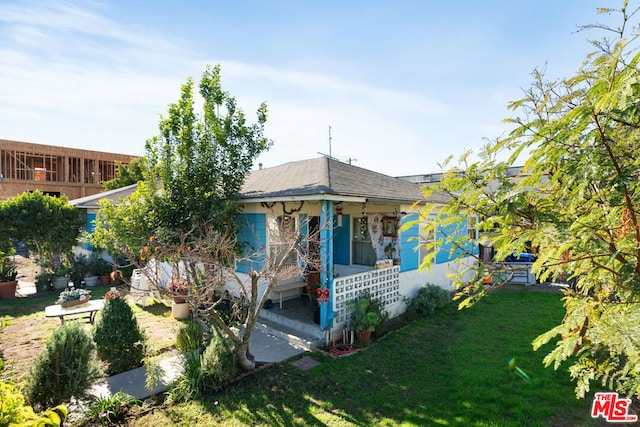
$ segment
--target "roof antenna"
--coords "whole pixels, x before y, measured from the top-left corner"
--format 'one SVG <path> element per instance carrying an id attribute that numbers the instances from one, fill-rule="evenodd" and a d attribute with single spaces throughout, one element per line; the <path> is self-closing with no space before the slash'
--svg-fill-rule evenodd
<path id="1" fill-rule="evenodd" d="M 329 159 L 337 161 L 341 161 L 340 160 L 332 156 L 332 140 L 331 131 L 332 129 L 330 125 L 328 129 L 329 131 L 329 154 L 321 153 L 323 152 L 319 152 L 317 153 Z"/>
<path id="2" fill-rule="evenodd" d="M 333 159 L 332 155 L 331 140 L 331 126 L 329 125 L 328 129 L 328 133 L 329 139 L 328 137 L 329 145 L 329 159 Z M 330 166 L 331 162 L 329 160 L 327 163 L 328 168 L 327 173 L 328 171 L 328 182 L 330 188 L 331 186 L 331 170 Z"/>

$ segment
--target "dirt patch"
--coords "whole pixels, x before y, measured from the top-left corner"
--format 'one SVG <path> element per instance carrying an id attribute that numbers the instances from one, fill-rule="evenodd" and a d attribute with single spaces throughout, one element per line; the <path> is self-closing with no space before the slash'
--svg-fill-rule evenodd
<path id="1" fill-rule="evenodd" d="M 37 262 L 37 261 L 31 258 L 25 257 L 18 255 L 14 255 L 16 256 L 11 257 L 11 262 L 16 266 L 18 273 L 17 280 L 25 282 L 35 283 L 37 275 L 41 272 L 41 268 Z"/>
<path id="2" fill-rule="evenodd" d="M 46 341 L 53 331 L 60 326 L 60 320 L 56 318 L 44 318 L 44 306 L 54 303 L 57 293 L 52 292 L 45 296 L 31 296 L 24 298 L 17 298 L 13 301 L 30 302 L 23 307 L 14 307 L 5 309 L 0 305 L 0 322 L 7 320 L 8 324 L 0 331 L 0 353 L 4 362 L 5 371 L 0 376 L 5 378 L 9 377 L 16 380 L 27 375 L 35 360 L 45 349 Z M 172 317 L 171 312 L 170 302 L 159 302 L 145 308 L 136 306 L 129 300 L 139 324 L 144 331 L 147 338 L 148 354 L 154 358 L 165 357 L 175 354 L 175 338 L 181 322 Z M 91 333 L 92 325 L 87 323 L 83 320 L 77 320 L 83 324 L 87 332 Z M 103 294 L 108 288 L 104 288 L 93 291 L 97 295 Z"/>

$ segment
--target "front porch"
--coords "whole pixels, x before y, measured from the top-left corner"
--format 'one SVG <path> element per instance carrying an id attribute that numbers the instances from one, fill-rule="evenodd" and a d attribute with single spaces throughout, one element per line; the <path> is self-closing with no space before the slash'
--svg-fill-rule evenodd
<path id="1" fill-rule="evenodd" d="M 332 324 L 331 329 L 334 333 L 344 327 L 348 318 L 346 307 L 347 301 L 355 298 L 363 292 L 368 292 L 372 297 L 383 299 L 387 308 L 401 300 L 399 292 L 400 270 L 399 266 L 380 269 L 368 269 L 364 271 L 358 267 L 346 268 L 340 271 L 345 272 L 362 271 L 358 273 L 335 277 L 329 285 L 330 292 L 329 303 L 324 305 Z M 319 325 L 314 323 L 311 302 L 308 295 L 293 296 L 282 301 L 282 310 L 276 300 L 270 309 L 263 308 L 260 312 L 259 318 L 265 328 L 284 334 L 284 338 L 292 342 L 296 341 L 308 348 L 314 348 L 325 343 L 329 338 L 329 328 L 324 332 Z"/>

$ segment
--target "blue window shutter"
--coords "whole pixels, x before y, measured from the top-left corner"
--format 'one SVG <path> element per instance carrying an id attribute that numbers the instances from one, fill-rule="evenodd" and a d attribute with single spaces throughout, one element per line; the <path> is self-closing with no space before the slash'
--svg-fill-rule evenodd
<path id="1" fill-rule="evenodd" d="M 86 224 L 86 229 L 87 233 L 91 233 L 94 231 L 95 227 L 96 213 L 87 213 L 86 216 L 87 219 Z M 93 246 L 89 243 L 85 243 L 84 242 L 83 247 L 88 250 L 93 250 Z"/>
<path id="2" fill-rule="evenodd" d="M 467 234 L 468 228 L 466 220 L 465 222 L 458 224 L 455 223 L 446 225 L 438 224 L 436 235 L 436 241 L 439 245 L 439 249 L 435 259 L 436 264 L 442 263 L 450 261 L 463 253 L 461 249 L 451 250 L 454 246 L 453 242 L 449 241 L 452 236 L 465 237 Z"/>
<path id="3" fill-rule="evenodd" d="M 334 264 L 350 265 L 350 238 L 351 234 L 350 229 L 351 228 L 350 215 L 342 215 L 342 226 L 338 226 L 337 221 L 337 216 L 334 216 Z"/>
<path id="4" fill-rule="evenodd" d="M 408 229 L 400 232 L 400 255 L 401 261 L 400 266 L 402 271 L 416 270 L 420 263 L 419 256 L 419 252 L 417 249 L 419 242 L 418 240 L 419 226 L 420 225 L 416 224 Z M 418 214 L 409 214 L 402 217 L 402 222 L 408 222 L 418 220 Z"/>
<path id="5" fill-rule="evenodd" d="M 240 214 L 238 218 L 239 220 L 240 230 L 238 234 L 238 241 L 242 247 L 242 256 L 247 256 L 263 251 L 266 246 L 266 214 Z M 252 270 L 259 270 L 264 264 L 264 256 L 254 257 L 250 261 L 237 264 L 236 271 L 243 273 L 248 273 Z"/>

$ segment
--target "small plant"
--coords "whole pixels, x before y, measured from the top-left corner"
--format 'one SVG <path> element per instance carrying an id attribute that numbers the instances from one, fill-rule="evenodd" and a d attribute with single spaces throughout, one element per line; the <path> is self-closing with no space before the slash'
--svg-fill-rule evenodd
<path id="1" fill-rule="evenodd" d="M 181 278 L 173 278 L 168 281 L 167 286 L 169 291 L 176 295 L 184 296 L 188 295 L 189 291 L 188 283 L 185 279 Z"/>
<path id="2" fill-rule="evenodd" d="M 451 294 L 443 288 L 433 284 L 427 284 L 426 286 L 419 289 L 414 297 L 409 300 L 406 314 L 409 319 L 414 319 L 423 318 L 432 315 L 437 309 L 446 305 L 451 302 Z"/>
<path id="3" fill-rule="evenodd" d="M 47 343 L 44 351 L 36 360 L 29 376 L 25 394 L 34 407 L 47 408 L 68 401 L 73 397 L 84 397 L 91 384 L 101 376 L 99 363 L 97 362 L 95 345 L 89 335 L 78 322 L 67 322 L 54 331 Z"/>
<path id="4" fill-rule="evenodd" d="M 71 257 L 70 264 L 73 270 L 72 269 L 72 274 L 74 278 L 81 278 L 86 276 L 90 271 L 91 267 L 88 255 L 82 254 L 75 254 L 72 259 Z"/>
<path id="5" fill-rule="evenodd" d="M 151 399 L 155 399 L 155 390 L 160 384 L 164 372 L 160 365 L 153 360 L 150 356 L 147 356 L 144 361 L 146 369 L 145 376 L 145 387 L 149 390 L 151 395 Z"/>
<path id="6" fill-rule="evenodd" d="M 56 264 L 54 262 L 53 272 L 55 275 L 60 276 L 70 276 L 73 272 L 73 267 L 70 262 L 66 261 L 61 261 Z"/>
<path id="7" fill-rule="evenodd" d="M 204 390 L 205 376 L 202 369 L 202 355 L 201 351 L 185 352 L 182 361 L 182 373 L 174 382 L 169 394 L 168 402 L 172 403 L 185 402 L 196 399 L 202 396 L 202 391 Z"/>
<path id="8" fill-rule="evenodd" d="M 14 265 L 10 263 L 6 262 L 2 262 L 0 265 L 0 282 L 8 282 L 15 281 L 18 273 Z"/>
<path id="9" fill-rule="evenodd" d="M 140 404 L 141 402 L 131 395 L 120 391 L 109 397 L 102 396 L 92 397 L 88 405 L 87 414 L 91 420 L 99 422 L 102 425 L 113 425 L 124 420 L 128 410 L 131 406 Z"/>
<path id="10" fill-rule="evenodd" d="M 348 302 L 347 305 L 347 309 L 350 313 L 350 324 L 352 329 L 357 332 L 363 332 L 367 331 L 371 332 L 375 331 L 376 327 L 381 323 L 381 318 L 380 313 L 372 309 L 372 299 L 368 294 L 364 294 Z"/>
<path id="11" fill-rule="evenodd" d="M 136 318 L 129 304 L 122 298 L 109 298 L 100 312 L 93 329 L 93 337 L 97 347 L 98 356 L 107 362 L 106 374 L 112 375 L 142 366 L 146 349 L 146 338 L 139 326 Z"/>
<path id="12" fill-rule="evenodd" d="M 203 348 L 204 346 L 204 331 L 202 326 L 197 321 L 189 320 L 180 326 L 179 330 L 176 337 L 176 346 L 177 350 L 183 353 Z"/>

